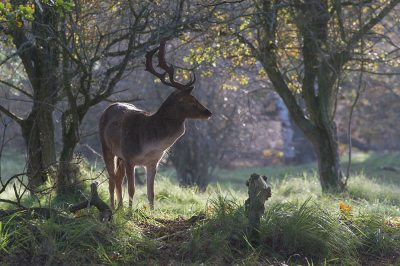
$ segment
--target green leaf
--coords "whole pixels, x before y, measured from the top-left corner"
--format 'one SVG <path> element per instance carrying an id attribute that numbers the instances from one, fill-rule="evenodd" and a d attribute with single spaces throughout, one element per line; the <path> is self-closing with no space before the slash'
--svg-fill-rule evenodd
<path id="1" fill-rule="evenodd" d="M 7 9 L 11 9 L 11 7 L 12 7 L 10 3 L 7 3 L 6 6 Z"/>

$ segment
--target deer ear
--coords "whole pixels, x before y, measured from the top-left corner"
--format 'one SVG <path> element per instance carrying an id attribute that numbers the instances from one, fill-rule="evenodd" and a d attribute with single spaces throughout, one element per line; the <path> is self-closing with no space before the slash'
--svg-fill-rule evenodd
<path id="1" fill-rule="evenodd" d="M 195 87 L 193 86 L 190 87 L 179 92 L 179 96 L 187 96 L 192 92 Z"/>

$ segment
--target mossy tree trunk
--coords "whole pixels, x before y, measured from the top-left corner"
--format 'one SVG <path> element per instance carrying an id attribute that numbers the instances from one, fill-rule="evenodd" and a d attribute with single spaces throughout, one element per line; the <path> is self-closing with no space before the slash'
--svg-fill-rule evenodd
<path id="1" fill-rule="evenodd" d="M 26 71 L 32 89 L 32 93 L 19 90 L 32 100 L 33 105 L 27 118 L 23 119 L 8 111 L 4 112 L 21 126 L 23 136 L 27 152 L 27 171 L 29 179 L 29 186 L 33 189 L 47 181 L 47 171 L 49 167 L 55 164 L 56 159 L 53 116 L 54 106 L 59 88 L 59 84 L 56 73 L 59 63 L 59 51 L 56 45 L 50 40 L 55 33 L 53 29 L 57 29 L 58 21 L 58 16 L 55 16 L 51 8 L 43 5 L 43 10 L 39 12 L 38 8 L 34 15 L 36 23 L 32 24 L 32 28 L 29 34 L 36 37 L 36 44 L 29 41 L 30 37 L 24 27 L 19 28 L 14 27 L 8 32 L 13 38 L 13 42 L 17 49 L 23 48 L 26 50 L 18 55 L 21 60 Z"/>
<path id="2" fill-rule="evenodd" d="M 27 172 L 29 180 L 29 186 L 33 189 L 41 185 L 47 181 L 49 167 L 55 165 L 56 159 L 54 141 L 54 127 L 52 117 L 52 111 L 49 110 L 45 111 L 40 110 L 38 111 L 32 110 L 28 117 L 20 122 L 22 134 L 27 151 Z"/>

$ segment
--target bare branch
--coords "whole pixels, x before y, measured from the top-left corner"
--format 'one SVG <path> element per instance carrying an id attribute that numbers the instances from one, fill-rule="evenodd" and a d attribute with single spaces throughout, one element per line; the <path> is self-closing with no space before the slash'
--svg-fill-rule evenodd
<path id="1" fill-rule="evenodd" d="M 1 202 L 12 204 L 17 206 L 21 208 L 27 210 L 25 209 L 29 209 L 27 207 L 17 202 L 9 200 L 4 199 L 0 199 L 0 203 Z"/>
<path id="2" fill-rule="evenodd" d="M 0 83 L 2 83 L 10 87 L 11 87 L 16 90 L 20 92 L 31 99 L 33 99 L 33 95 L 32 95 L 16 86 L 10 83 L 3 80 L 0 80 Z"/>
<path id="3" fill-rule="evenodd" d="M 0 112 L 2 112 L 9 117 L 19 124 L 21 124 L 23 120 L 22 118 L 16 115 L 1 105 L 0 106 Z"/>
<path id="4" fill-rule="evenodd" d="M 32 43 L 28 42 L 24 42 L 26 43 L 21 44 L 17 51 L 13 53 L 8 56 L 3 60 L 0 62 L 0 66 L 4 64 L 10 59 L 16 56 L 18 56 L 22 53 L 26 52 L 32 49 L 37 47 L 37 45 L 32 45 Z M 30 46 L 26 48 L 25 47 L 25 46 Z"/>
<path id="5" fill-rule="evenodd" d="M 241 0 L 237 1 L 225 1 L 218 3 L 215 4 L 205 5 L 198 3 L 195 5 L 206 7 L 213 7 L 225 4 L 231 4 L 240 3 L 244 1 L 245 0 Z"/>

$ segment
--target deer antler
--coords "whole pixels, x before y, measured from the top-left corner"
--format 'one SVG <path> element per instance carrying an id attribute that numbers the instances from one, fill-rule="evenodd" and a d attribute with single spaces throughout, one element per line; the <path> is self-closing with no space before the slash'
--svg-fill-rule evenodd
<path id="1" fill-rule="evenodd" d="M 160 79 L 162 83 L 168 86 L 174 87 L 179 90 L 182 90 L 190 87 L 196 82 L 196 77 L 193 72 L 194 78 L 187 84 L 183 84 L 178 82 L 174 80 L 174 66 L 168 66 L 165 59 L 165 48 L 166 38 L 161 39 L 160 46 L 148 52 L 146 50 L 146 66 L 145 71 L 148 71 Z M 166 72 L 162 73 L 157 72 L 153 67 L 152 62 L 152 56 L 159 50 L 158 57 L 159 62 L 158 67 L 162 68 Z M 165 78 L 168 73 L 170 82 L 166 81 Z"/>

